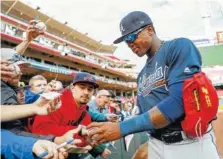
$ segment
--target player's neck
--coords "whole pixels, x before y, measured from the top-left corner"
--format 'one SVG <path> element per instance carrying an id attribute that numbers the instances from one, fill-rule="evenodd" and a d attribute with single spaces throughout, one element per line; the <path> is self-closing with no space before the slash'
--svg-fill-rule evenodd
<path id="1" fill-rule="evenodd" d="M 151 58 L 155 55 L 157 51 L 160 47 L 162 43 L 162 42 L 159 38 L 155 36 L 153 39 L 152 46 L 150 50 L 149 50 L 147 55 L 150 59 Z"/>

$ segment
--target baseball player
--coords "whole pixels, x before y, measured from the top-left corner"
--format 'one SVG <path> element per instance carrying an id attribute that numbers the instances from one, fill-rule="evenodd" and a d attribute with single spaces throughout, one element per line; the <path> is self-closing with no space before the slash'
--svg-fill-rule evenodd
<path id="1" fill-rule="evenodd" d="M 125 16 L 120 23 L 121 37 L 114 41 L 115 44 L 125 41 L 128 46 L 134 53 L 140 57 L 147 56 L 148 58 L 144 67 L 139 74 L 137 80 L 138 85 L 137 98 L 137 104 L 140 109 L 140 115 L 131 119 L 117 123 L 112 123 L 108 122 L 102 123 L 93 123 L 87 127 L 90 131 L 90 136 L 100 143 L 115 140 L 132 133 L 142 132 L 144 131 L 148 132 L 150 136 L 148 144 L 149 159 L 220 159 L 215 143 L 215 138 L 212 130 L 211 121 L 215 116 L 217 111 L 216 93 L 213 86 L 208 82 L 203 82 L 207 79 L 201 71 L 201 56 L 198 50 L 190 40 L 185 38 L 179 38 L 164 42 L 157 37 L 156 32 L 151 19 L 146 13 L 139 11 L 134 11 Z M 211 115 L 210 120 L 204 122 L 205 117 L 209 115 L 206 108 L 210 108 L 209 111 Z M 201 88 L 201 83 L 203 92 L 196 93 Z M 194 83 L 192 90 L 191 81 Z M 204 116 L 199 115 L 202 111 Z"/>

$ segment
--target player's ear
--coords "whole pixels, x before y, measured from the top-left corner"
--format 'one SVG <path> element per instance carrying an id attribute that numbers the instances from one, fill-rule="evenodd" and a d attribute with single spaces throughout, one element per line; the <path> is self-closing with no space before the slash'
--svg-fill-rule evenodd
<path id="1" fill-rule="evenodd" d="M 146 29 L 148 34 L 151 36 L 153 35 L 153 27 L 150 25 L 145 28 Z"/>

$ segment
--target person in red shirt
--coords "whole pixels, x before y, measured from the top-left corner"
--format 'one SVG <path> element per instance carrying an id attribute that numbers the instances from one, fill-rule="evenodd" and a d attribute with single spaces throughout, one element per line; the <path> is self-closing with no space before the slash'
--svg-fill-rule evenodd
<path id="1" fill-rule="evenodd" d="M 56 111 L 47 116 L 36 116 L 35 120 L 33 124 L 32 132 L 36 134 L 39 134 L 44 135 L 49 134 L 57 136 L 62 136 L 67 133 L 67 132 L 76 128 L 79 124 L 86 126 L 90 124 L 91 122 L 91 117 L 87 110 L 87 108 L 86 104 L 88 103 L 92 96 L 96 88 L 98 88 L 95 77 L 90 74 L 86 73 L 79 73 L 81 72 L 77 73 L 68 89 L 64 90 L 61 96 L 61 104 L 60 108 Z M 76 139 L 81 139 L 82 143 L 77 146 L 83 147 L 89 145 L 89 143 L 81 136 L 77 134 L 76 133 L 73 137 Z"/>
<path id="2" fill-rule="evenodd" d="M 70 86 L 70 89 L 67 89 L 62 93 L 61 98 L 61 107 L 56 111 L 47 116 L 36 116 L 35 120 L 33 124 L 33 128 L 32 132 L 36 134 L 46 135 L 47 134 L 51 134 L 57 136 L 61 136 L 63 135 L 70 130 L 75 129 L 79 124 L 87 126 L 87 125 L 91 123 L 91 118 L 88 112 L 87 113 L 87 108 L 86 103 L 88 103 L 91 98 L 93 94 L 95 89 L 98 88 L 95 77 L 87 73 L 77 73 L 73 81 Z M 88 144 L 83 141 L 81 145 L 79 146 L 84 146 Z M 82 137 L 76 135 L 75 138 L 80 138 Z"/>

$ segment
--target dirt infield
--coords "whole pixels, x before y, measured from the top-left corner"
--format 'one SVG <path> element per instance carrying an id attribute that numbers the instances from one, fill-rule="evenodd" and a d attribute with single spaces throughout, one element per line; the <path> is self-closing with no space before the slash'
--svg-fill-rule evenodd
<path id="1" fill-rule="evenodd" d="M 214 131 L 216 138 L 216 142 L 218 149 L 219 152 L 222 157 L 223 155 L 223 110 L 219 110 L 218 116 L 217 120 L 213 122 Z M 134 155 L 132 159 L 148 159 L 148 144 L 146 143 L 142 145 L 141 145 Z"/>

